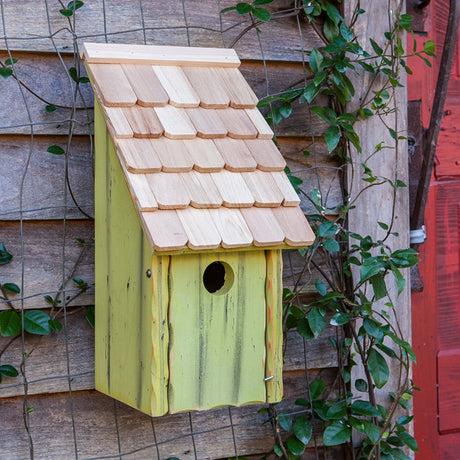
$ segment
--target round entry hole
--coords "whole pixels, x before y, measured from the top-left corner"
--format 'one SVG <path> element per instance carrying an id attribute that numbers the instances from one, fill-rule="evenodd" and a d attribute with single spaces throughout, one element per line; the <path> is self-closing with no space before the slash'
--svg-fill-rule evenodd
<path id="1" fill-rule="evenodd" d="M 204 272 L 203 277 L 203 283 L 207 291 L 213 294 L 221 295 L 227 293 L 233 284 L 234 278 L 234 274 L 232 268 L 226 262 L 215 261 L 207 266 Z"/>

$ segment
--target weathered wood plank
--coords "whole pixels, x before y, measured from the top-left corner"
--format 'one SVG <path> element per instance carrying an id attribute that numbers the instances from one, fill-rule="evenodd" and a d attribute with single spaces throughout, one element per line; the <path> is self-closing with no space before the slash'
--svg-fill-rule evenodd
<path id="1" fill-rule="evenodd" d="M 22 206 L 24 220 L 63 219 L 65 214 L 66 219 L 80 219 L 85 217 L 77 208 L 65 186 L 65 157 L 51 154 L 46 151 L 49 146 L 58 145 L 65 148 L 66 144 L 65 138 L 54 136 L 39 136 L 35 138 L 31 149 L 30 137 L 25 136 L 0 136 L 0 161 L 5 171 L 9 171 L 0 182 L 0 220 L 18 220 L 20 216 L 20 184 L 25 173 Z M 337 158 L 329 155 L 324 140 L 316 138 L 314 142 L 310 139 L 279 137 L 278 145 L 292 172 L 304 182 L 299 186 L 302 191 L 301 204 L 304 213 L 309 214 L 316 212 L 312 204 L 307 198 L 313 188 L 321 188 L 324 201 L 329 208 L 342 204 L 342 196 L 340 184 L 340 173 Z M 93 170 L 90 138 L 83 136 L 72 137 L 68 159 L 68 176 L 71 189 L 77 203 L 89 215 L 94 216 Z M 309 156 L 304 155 L 304 151 L 309 151 Z"/>
<path id="2" fill-rule="evenodd" d="M 67 459 L 76 457 L 75 444 L 79 458 L 89 458 L 102 455 L 132 454 L 122 458 L 151 459 L 162 459 L 175 456 L 183 460 L 197 458 L 206 459 L 236 456 L 228 408 L 191 414 L 196 452 L 195 456 L 188 413 L 152 418 L 95 391 L 77 391 L 72 394 L 73 406 L 71 406 L 68 394 L 28 396 L 28 405 L 33 408 L 30 418 L 30 432 L 34 444 L 35 458 Z M 273 433 L 270 423 L 264 423 L 266 416 L 257 412 L 261 405 L 230 408 L 234 427 L 236 448 L 238 456 L 270 452 L 274 444 Z M 29 457 L 29 447 L 23 423 L 23 397 L 3 399 L 0 403 L 0 449 L 5 460 Z M 286 398 L 276 407 L 280 411 L 292 412 L 300 409 L 293 403 L 298 397 L 306 397 L 305 372 L 285 374 Z M 318 371 L 309 371 L 309 381 L 320 378 L 325 381 L 327 389 L 331 387 L 337 372 L 336 368 Z M 322 445 L 322 438 L 315 429 L 317 444 Z M 73 433 L 72 415 L 75 429 L 75 443 Z"/>
<path id="3" fill-rule="evenodd" d="M 48 306 L 43 297 L 49 291 L 58 290 L 62 282 L 63 233 L 64 229 L 63 223 L 58 221 L 25 221 L 23 225 L 25 272 L 24 276 L 25 296 L 34 296 L 24 300 L 24 308 L 44 308 Z M 21 242 L 20 226 L 18 222 L 0 222 L 0 240 L 14 257 L 9 264 L 3 265 L 0 274 L 0 283 L 14 282 L 21 285 Z M 283 284 L 292 287 L 295 283 L 293 279 L 293 274 L 296 280 L 301 275 L 299 285 L 303 294 L 316 292 L 314 285 L 315 280 L 322 277 L 313 267 L 304 268 L 306 263 L 297 250 L 283 252 L 284 267 Z M 83 248 L 75 239 L 80 238 L 91 242 L 94 234 L 93 223 L 89 221 L 67 221 L 66 226 L 65 269 L 67 277 L 78 258 Z M 72 276 L 83 279 L 90 285 L 94 285 L 94 253 L 91 246 L 85 250 L 84 256 L 76 268 Z M 94 304 L 94 293 L 91 288 L 73 301 L 71 305 L 89 305 Z M 70 280 L 66 289 L 75 289 L 74 283 Z M 0 303 L 0 310 L 8 308 L 5 303 Z M 75 292 L 69 291 L 66 298 L 70 298 Z M 14 305 L 20 307 L 21 301 L 14 301 Z M 18 298 L 12 295 L 12 299 Z"/>
<path id="4" fill-rule="evenodd" d="M 24 299 L 23 306 L 19 296 L 10 295 L 15 308 L 45 308 L 49 306 L 44 299 L 44 295 L 48 293 L 54 298 L 54 292 L 59 290 L 64 279 L 70 278 L 65 287 L 66 291 L 66 299 L 69 300 L 78 292 L 72 278 L 80 278 L 87 282 L 90 286 L 94 286 L 94 251 L 92 246 L 83 245 L 76 241 L 77 237 L 91 243 L 93 236 L 93 224 L 88 221 L 74 221 L 65 223 L 53 221 L 23 222 L 23 242 L 24 252 L 21 259 L 21 234 L 19 222 L 0 222 L 0 240 L 13 256 L 12 261 L 0 268 L 0 283 L 11 282 L 21 286 L 22 260 L 24 264 L 24 290 L 21 295 L 28 298 Z M 91 288 L 73 300 L 72 305 L 89 305 L 94 304 L 94 292 Z M 4 301 L 0 301 L 0 311 L 8 308 Z"/>
<path id="5" fill-rule="evenodd" d="M 248 15 L 241 16 L 234 11 L 223 13 L 220 25 L 219 4 L 222 9 L 236 4 L 231 0 L 222 1 L 208 0 L 198 3 L 191 1 L 186 1 L 183 6 L 180 0 L 164 2 L 157 0 L 146 2 L 135 2 L 124 0 L 108 5 L 102 0 L 94 0 L 86 3 L 75 14 L 75 34 L 79 37 L 78 42 L 80 46 L 84 41 L 120 43 L 214 47 L 228 47 L 252 24 Z M 68 20 L 59 11 L 63 7 L 57 0 L 25 0 L 19 9 L 14 1 L 5 1 L 3 6 L 5 19 L 5 29 L 0 24 L 0 36 L 8 36 L 8 46 L 13 49 L 44 51 L 54 52 L 56 48 L 60 52 L 67 53 L 73 51 L 72 38 Z M 280 14 L 287 9 L 292 11 L 291 2 L 287 0 L 282 0 L 266 7 L 275 14 L 269 24 L 259 24 L 262 49 L 259 44 L 256 29 L 252 28 L 236 43 L 235 48 L 241 59 L 260 59 L 263 52 L 266 59 L 293 60 L 302 61 L 302 53 L 297 51 L 303 47 L 296 17 L 292 16 L 276 19 L 276 13 Z M 319 46 L 321 42 L 311 26 L 303 17 L 300 21 L 303 41 L 311 48 Z M 3 38 L 0 42 L 1 49 L 7 47 Z M 49 39 L 53 33 L 53 40 Z"/>
<path id="6" fill-rule="evenodd" d="M 354 150 L 351 155 L 353 162 L 347 167 L 348 189 L 353 191 L 349 199 L 358 198 L 348 217 L 348 230 L 363 235 L 369 235 L 375 240 L 383 239 L 387 233 L 377 226 L 377 221 L 393 225 L 391 229 L 398 237 L 393 232 L 384 242 L 392 251 L 409 247 L 409 195 L 407 188 L 397 188 L 397 194 L 389 183 L 368 190 L 364 193 L 360 193 L 369 183 L 362 181 L 365 176 L 364 169 L 357 167 L 363 160 Z M 398 180 L 408 184 L 408 156 L 406 140 L 394 140 L 386 128 L 391 126 L 400 137 L 407 133 L 407 106 L 406 77 L 404 73 L 400 77 L 401 88 L 395 88 L 391 98 L 395 109 L 384 115 L 383 123 L 378 117 L 372 117 L 356 124 L 355 129 L 360 138 L 363 152 L 372 152 L 381 141 L 389 148 L 379 155 L 374 155 L 366 164 L 377 176 L 389 178 L 394 184 Z M 384 34 L 395 21 L 394 11 L 405 12 L 405 2 L 390 0 L 376 3 L 369 0 L 360 1 L 355 0 L 345 3 L 345 19 L 350 20 L 357 5 L 373 14 L 360 16 L 353 27 L 360 43 L 369 43 L 369 37 L 380 37 L 380 45 L 384 45 Z M 392 279 L 387 281 L 388 296 L 395 305 L 395 312 L 392 318 L 393 327 L 401 333 L 404 340 L 411 342 L 411 319 L 410 278 L 409 269 L 404 269 L 402 274 L 406 280 L 406 287 L 399 296 L 396 284 Z M 384 405 L 389 403 L 388 391 L 397 393 L 400 385 L 408 385 L 411 371 L 405 372 L 398 360 L 387 360 L 390 370 L 390 378 L 387 385 L 376 393 L 377 403 Z M 384 86 L 386 77 L 382 75 L 375 78 L 367 72 L 350 76 L 357 91 L 354 100 L 346 109 L 351 112 L 360 104 L 360 100 L 373 84 L 372 89 L 378 90 Z M 363 367 L 355 366 L 352 371 L 352 380 L 365 377 Z M 373 306 L 374 310 L 387 309 L 384 297 Z M 402 36 L 403 43 L 405 47 L 405 36 Z"/>
<path id="7" fill-rule="evenodd" d="M 26 335 L 25 346 L 25 351 L 29 352 L 36 347 L 26 362 L 26 373 L 29 383 L 28 394 L 54 393 L 67 392 L 69 389 L 67 365 L 67 355 L 69 362 L 69 368 L 73 390 L 94 390 L 94 330 L 89 324 L 85 317 L 86 310 L 78 307 L 68 309 L 67 321 L 68 355 L 66 353 L 66 336 L 65 331 L 40 338 L 32 335 Z M 336 351 L 329 342 L 328 337 L 335 337 L 339 330 L 329 325 L 321 336 L 317 339 L 306 342 L 306 349 L 302 337 L 294 331 L 288 332 L 283 368 L 284 372 L 304 370 L 306 364 L 308 369 L 328 368 L 337 366 L 337 360 Z M 3 377 L 0 387 L 0 399 L 24 394 L 22 377 L 14 378 Z M 18 369 L 22 360 L 22 345 L 20 337 L 10 345 L 2 356 L 2 363 L 12 365 Z M 0 337 L 0 350 L 7 344 L 10 338 Z M 57 317 L 63 322 L 62 313 Z"/>
<path id="8" fill-rule="evenodd" d="M 0 81 L 2 96 L 0 100 L 0 112 L 8 114 L 0 123 L 0 134 L 31 134 L 30 123 L 34 123 L 34 134 L 53 135 L 57 134 L 68 135 L 70 119 L 76 120 L 73 126 L 73 134 L 87 135 L 92 131 L 93 109 L 93 99 L 91 85 L 87 83 L 80 84 L 81 94 L 77 95 L 75 104 L 78 109 L 74 115 L 71 111 L 75 86 L 74 81 L 69 77 L 68 69 L 75 65 L 71 57 L 64 57 L 62 63 L 56 55 L 49 54 L 41 55 L 19 52 L 14 52 L 12 56 L 19 61 L 15 64 L 15 71 L 19 79 L 26 85 L 23 90 L 28 112 L 19 85 L 12 77 Z M 261 61 L 246 61 L 239 68 L 260 100 L 268 95 L 278 94 L 285 89 L 303 87 L 305 74 L 302 64 L 286 62 L 269 62 L 266 67 L 267 75 Z M 326 124 L 315 115 L 309 115 L 307 105 L 295 103 L 293 113 L 289 119 L 283 120 L 276 128 L 277 136 L 301 136 L 322 135 L 327 128 Z M 55 105 L 58 109 L 50 114 L 44 111 L 47 104 Z M 326 105 L 328 100 L 322 96 L 315 101 L 315 105 Z M 8 55 L 3 52 L 0 55 L 0 60 L 8 59 Z M 81 76 L 87 76 L 84 66 L 81 66 Z M 31 91 L 35 92 L 38 97 L 34 96 Z"/>
<path id="9" fill-rule="evenodd" d="M 89 137 L 73 137 L 67 158 L 63 155 L 54 155 L 46 151 L 49 146 L 56 145 L 66 149 L 66 137 L 35 137 L 32 143 L 30 138 L 25 136 L 0 136 L 0 163 L 5 173 L 0 183 L 0 220 L 19 220 L 21 205 L 21 182 L 22 184 L 22 201 L 23 219 L 61 219 L 65 217 L 69 219 L 81 219 L 85 217 L 72 199 L 72 194 L 80 208 L 89 215 L 94 216 L 93 177 L 91 146 Z M 69 186 L 66 180 L 66 167 Z"/>
<path id="10" fill-rule="evenodd" d="M 57 134 L 68 135 L 71 121 L 73 134 L 84 134 L 89 135 L 93 130 L 92 123 L 93 117 L 92 110 L 87 108 L 93 106 L 93 95 L 90 83 L 83 83 L 79 85 L 80 91 L 75 95 L 75 83 L 69 75 L 69 68 L 76 66 L 72 57 L 63 57 L 61 62 L 57 55 L 37 55 L 13 53 L 14 58 L 19 60 L 14 67 L 17 78 L 25 85 L 21 87 L 13 77 L 2 79 L 0 83 L 0 89 L 2 96 L 0 102 L 0 110 L 4 115 L 0 123 L 0 134 L 31 134 L 33 129 L 33 134 Z M 53 105 L 58 108 L 52 113 L 47 113 L 45 109 L 46 105 Z M 1 62 L 8 58 L 8 55 L 4 51 L 0 55 Z M 76 113 L 72 112 L 73 104 L 77 108 Z M 81 76 L 86 75 L 83 65 Z"/>

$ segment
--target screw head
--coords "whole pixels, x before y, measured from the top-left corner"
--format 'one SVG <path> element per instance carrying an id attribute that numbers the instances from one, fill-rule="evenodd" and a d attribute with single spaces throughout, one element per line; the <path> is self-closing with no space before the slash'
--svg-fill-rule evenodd
<path id="1" fill-rule="evenodd" d="M 151 277 L 152 273 L 150 269 L 149 268 L 146 272 L 146 276 L 149 278 Z"/>

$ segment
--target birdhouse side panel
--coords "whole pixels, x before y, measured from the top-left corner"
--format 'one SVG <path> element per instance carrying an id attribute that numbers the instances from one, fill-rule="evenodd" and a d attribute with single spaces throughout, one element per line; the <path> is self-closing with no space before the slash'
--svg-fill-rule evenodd
<path id="1" fill-rule="evenodd" d="M 146 275 L 149 269 L 158 277 L 167 278 L 167 262 L 158 273 L 158 267 L 152 267 L 152 251 L 140 224 L 138 215 L 130 195 L 118 160 L 113 142 L 107 132 L 101 109 L 96 102 L 95 126 L 96 138 L 96 318 L 95 332 L 96 352 L 96 388 L 101 391 L 123 402 L 151 415 L 161 415 L 167 411 L 167 398 L 165 378 L 158 380 L 154 394 L 152 387 L 154 378 L 160 375 L 154 367 L 162 362 L 161 353 L 166 354 L 167 346 L 157 344 L 155 351 L 157 355 L 153 361 L 153 345 L 152 341 L 154 324 L 157 330 L 167 326 L 166 318 L 158 318 L 160 308 L 154 304 L 152 279 Z M 157 296 L 164 293 L 157 290 Z M 167 295 L 164 301 L 167 306 Z M 162 383 L 163 389 L 158 388 Z"/>
<path id="2" fill-rule="evenodd" d="M 283 267 L 281 250 L 266 250 L 266 264 L 267 268 L 266 283 L 266 293 L 267 313 L 266 336 L 267 357 L 266 360 L 266 380 L 267 402 L 272 403 L 281 401 L 283 394 L 283 336 L 282 323 L 283 317 L 282 294 L 282 275 Z"/>
<path id="3" fill-rule="evenodd" d="M 170 382 L 169 393 L 170 413 L 188 410 L 202 410 L 228 405 L 240 405 L 265 402 L 265 314 L 266 310 L 265 295 L 265 251 L 241 252 L 224 252 L 219 253 L 176 256 L 171 257 L 170 286 Z M 223 286 L 211 286 L 211 290 L 220 288 L 211 293 L 204 284 L 206 269 L 215 263 L 219 263 L 226 268 Z"/>

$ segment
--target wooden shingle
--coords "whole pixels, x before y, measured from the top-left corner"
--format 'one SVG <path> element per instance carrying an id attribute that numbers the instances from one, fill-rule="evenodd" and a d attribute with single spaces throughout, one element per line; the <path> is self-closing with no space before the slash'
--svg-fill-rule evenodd
<path id="1" fill-rule="evenodd" d="M 154 250 L 170 252 L 180 250 L 199 251 L 219 248 L 262 247 L 302 247 L 312 243 L 314 235 L 299 206 L 300 200 L 284 171 L 286 163 L 273 141 L 273 132 L 256 106 L 259 101 L 238 68 L 240 62 L 233 50 L 223 49 L 85 44 L 82 52 L 109 130 L 114 142 L 130 193 L 138 211 L 147 236 Z"/>

